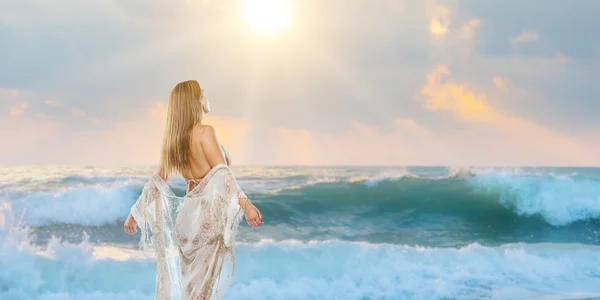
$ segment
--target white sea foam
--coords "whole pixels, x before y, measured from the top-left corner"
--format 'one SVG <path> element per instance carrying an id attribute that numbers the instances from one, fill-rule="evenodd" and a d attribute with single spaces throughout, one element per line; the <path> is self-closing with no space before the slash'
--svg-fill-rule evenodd
<path id="1" fill-rule="evenodd" d="M 24 223 L 31 226 L 42 226 L 53 222 L 86 225 L 102 225 L 125 219 L 128 214 L 129 210 L 140 194 L 142 185 L 134 185 L 112 186 L 92 186 L 61 190 L 54 192 L 40 192 L 23 195 L 11 201 L 17 213 L 24 212 Z"/>
<path id="2" fill-rule="evenodd" d="M 506 206 L 513 207 L 519 215 L 541 215 L 545 220 L 554 225 L 564 225 L 574 222 L 594 218 L 600 218 L 600 181 L 597 179 L 581 177 L 504 173 L 477 174 L 469 180 L 476 189 L 487 192 L 495 192 L 500 195 L 498 201 Z"/>

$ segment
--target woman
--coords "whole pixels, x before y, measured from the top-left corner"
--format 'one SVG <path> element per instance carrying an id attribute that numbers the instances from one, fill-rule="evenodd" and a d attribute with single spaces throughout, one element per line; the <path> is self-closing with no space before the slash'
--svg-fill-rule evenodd
<path id="1" fill-rule="evenodd" d="M 262 225 L 262 217 L 259 211 L 247 198 L 236 182 L 229 166 L 231 160 L 229 154 L 220 144 L 213 127 L 202 124 L 203 114 L 208 113 L 210 108 L 197 81 L 192 80 L 178 83 L 171 93 L 168 106 L 167 121 L 162 147 L 160 167 L 144 187 L 142 194 L 131 208 L 131 212 L 124 225 L 124 231 L 129 234 L 136 234 L 136 225 L 140 227 L 142 235 L 140 243 L 143 249 L 156 255 L 157 262 L 156 283 L 156 299 L 212 299 L 220 297 L 233 273 L 233 243 L 238 224 L 243 212 L 249 225 L 254 227 Z M 181 174 L 187 183 L 187 194 L 183 197 L 176 196 L 165 182 L 171 174 Z M 221 280 L 226 262 L 231 264 L 226 280 Z"/>

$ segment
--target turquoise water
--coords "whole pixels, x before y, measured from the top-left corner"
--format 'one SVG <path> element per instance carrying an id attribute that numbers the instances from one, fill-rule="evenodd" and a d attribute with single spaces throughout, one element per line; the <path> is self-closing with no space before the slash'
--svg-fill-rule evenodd
<path id="1" fill-rule="evenodd" d="M 265 225 L 257 229 L 243 224 L 238 236 L 236 279 L 225 298 L 236 299 L 573 299 L 600 296 L 600 168 L 457 168 L 435 167 L 233 167 L 239 183 L 263 214 Z M 130 236 L 123 233 L 122 224 L 153 168 L 149 167 L 15 167 L 0 168 L 0 241 L 0 299 L 153 299 L 154 264 L 136 251 L 139 235 Z M 169 181 L 176 193 L 183 195 L 185 187 L 182 179 L 174 179 Z"/>

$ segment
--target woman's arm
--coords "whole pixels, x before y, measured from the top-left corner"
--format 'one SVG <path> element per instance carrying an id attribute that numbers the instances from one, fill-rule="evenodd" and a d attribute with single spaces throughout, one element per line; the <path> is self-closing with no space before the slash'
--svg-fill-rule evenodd
<path id="1" fill-rule="evenodd" d="M 196 131 L 198 135 L 195 139 L 201 148 L 211 168 L 219 164 L 226 164 L 226 159 L 220 145 L 220 143 L 215 130 L 211 125 L 200 125 L 201 129 Z M 238 196 L 238 202 L 244 211 L 248 224 L 252 226 L 260 226 L 262 223 L 262 216 L 259 211 L 250 201 L 242 191 Z"/>

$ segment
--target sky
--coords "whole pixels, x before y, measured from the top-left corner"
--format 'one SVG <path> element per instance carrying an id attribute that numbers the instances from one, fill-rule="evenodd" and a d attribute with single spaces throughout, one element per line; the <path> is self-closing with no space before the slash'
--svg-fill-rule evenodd
<path id="1" fill-rule="evenodd" d="M 158 163 L 169 91 L 179 82 L 195 78 L 204 89 L 212 110 L 204 122 L 214 126 L 220 139 L 238 165 L 430 165 L 469 166 L 600 166 L 600 77 L 600 41 L 593 32 L 600 26 L 600 1 L 532 0 L 528 1 L 344 0 L 271 0 L 270 6 L 261 6 L 260 0 L 207 0 L 93 0 L 20 1 L 0 0 L 0 164 L 151 165 Z M 261 30 L 258 22 L 284 17 L 285 23 L 271 31 Z M 271 9 L 280 1 L 287 5 L 285 11 Z"/>

